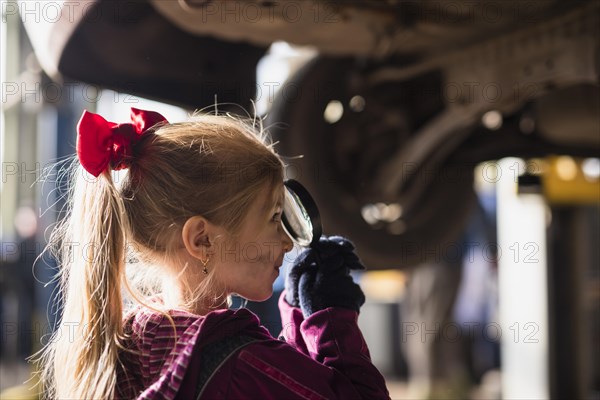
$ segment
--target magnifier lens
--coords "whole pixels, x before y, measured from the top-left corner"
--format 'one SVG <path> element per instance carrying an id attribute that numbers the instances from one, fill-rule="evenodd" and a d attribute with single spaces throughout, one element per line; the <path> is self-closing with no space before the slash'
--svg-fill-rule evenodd
<path id="1" fill-rule="evenodd" d="M 289 236 L 300 246 L 309 246 L 313 238 L 313 226 L 310 217 L 307 212 L 298 196 L 290 189 L 286 187 L 282 218 L 283 222 L 283 226 Z"/>
<path id="2" fill-rule="evenodd" d="M 285 231 L 295 243 L 301 246 L 307 247 L 319 240 L 322 230 L 319 211 L 314 201 L 306 189 L 298 182 L 294 180 L 288 180 L 284 182 L 285 188 L 285 192 L 282 219 L 282 224 Z"/>

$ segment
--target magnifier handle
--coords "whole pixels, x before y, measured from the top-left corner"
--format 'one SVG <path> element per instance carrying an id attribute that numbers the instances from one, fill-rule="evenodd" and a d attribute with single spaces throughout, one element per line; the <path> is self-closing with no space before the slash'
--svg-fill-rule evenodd
<path id="1" fill-rule="evenodd" d="M 364 270 L 366 269 L 354 251 L 354 245 L 347 239 L 340 236 L 327 237 L 323 236 L 319 240 L 311 244 L 309 247 L 312 251 L 315 263 L 318 268 L 323 268 L 325 264 L 330 262 L 330 258 L 337 266 L 337 262 L 342 262 L 347 270 Z M 327 261 L 323 261 L 324 257 Z"/>
<path id="2" fill-rule="evenodd" d="M 321 257 L 319 253 L 315 247 L 317 246 L 311 246 L 314 252 L 317 268 L 321 268 L 323 264 L 322 261 Z"/>
<path id="3" fill-rule="evenodd" d="M 354 252 L 354 247 L 350 241 L 342 237 L 322 237 L 317 244 L 311 246 L 299 263 L 300 273 L 297 281 L 298 285 L 296 290 L 299 305 L 305 318 L 317 311 L 332 307 L 338 307 L 350 309 L 358 312 L 365 301 L 364 294 L 351 275 L 350 270 L 365 269 Z"/>

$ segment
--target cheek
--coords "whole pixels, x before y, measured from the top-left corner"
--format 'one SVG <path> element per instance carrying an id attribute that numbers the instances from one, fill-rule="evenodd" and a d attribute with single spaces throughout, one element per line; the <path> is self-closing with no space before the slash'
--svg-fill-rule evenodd
<path id="1" fill-rule="evenodd" d="M 266 240 L 249 243 L 244 247 L 240 255 L 245 262 L 253 264 L 272 263 L 276 261 L 276 259 L 281 251 L 281 242 L 270 238 Z"/>
<path id="2" fill-rule="evenodd" d="M 265 257 L 265 253 L 263 248 L 259 244 L 255 242 L 251 242 L 245 244 L 241 249 L 240 254 L 240 258 L 244 263 L 255 264 L 262 261 Z"/>

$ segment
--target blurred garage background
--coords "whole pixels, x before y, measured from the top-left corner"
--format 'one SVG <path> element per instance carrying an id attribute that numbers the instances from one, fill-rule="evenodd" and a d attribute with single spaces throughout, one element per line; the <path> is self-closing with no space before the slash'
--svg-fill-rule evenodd
<path id="1" fill-rule="evenodd" d="M 61 214 L 66 183 L 60 167 L 74 155 L 75 127 L 84 108 L 116 121 L 126 120 L 130 107 L 157 110 L 175 123 L 198 109 L 261 116 L 289 164 L 287 175 L 303 182 L 318 201 L 326 234 L 344 234 L 353 240 L 369 271 L 355 276 L 368 297 L 359 319 L 374 362 L 386 377 L 393 399 L 600 399 L 600 251 L 600 7 L 597 1 L 330 1 L 214 1 L 210 0 L 150 1 L 87 0 L 83 1 L 1 1 L 1 108 L 0 387 L 1 398 L 36 398 L 34 371 L 25 359 L 38 349 L 56 324 L 55 262 L 43 252 L 50 229 Z M 281 326 L 274 302 L 245 305 L 260 314 L 264 325 L 276 335 Z"/>

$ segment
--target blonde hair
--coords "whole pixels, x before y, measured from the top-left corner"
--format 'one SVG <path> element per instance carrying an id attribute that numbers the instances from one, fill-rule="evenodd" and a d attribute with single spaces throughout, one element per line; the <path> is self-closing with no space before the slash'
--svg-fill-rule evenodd
<path id="1" fill-rule="evenodd" d="M 180 233 L 187 218 L 198 215 L 234 234 L 239 228 L 251 203 L 266 186 L 271 187 L 283 181 L 283 164 L 273 150 L 261 128 L 257 131 L 252 124 L 232 117 L 203 115 L 193 117 L 190 121 L 159 126 L 155 131 L 145 134 L 135 148 L 134 159 L 123 181 L 116 182 L 108 169 L 95 179 L 78 166 L 71 171 L 74 182 L 70 190 L 68 214 L 53 231 L 50 242 L 61 267 L 60 273 L 63 308 L 60 324 L 38 359 L 42 368 L 41 376 L 46 396 L 53 398 L 114 398 L 121 353 L 124 349 L 122 289 L 126 289 L 133 299 L 143 303 L 140 292 L 129 284 L 125 272 L 127 249 L 132 250 L 134 256 L 152 260 L 157 264 L 173 260 L 182 241 Z M 212 270 L 195 291 L 193 298 L 209 295 L 212 283 Z"/>

